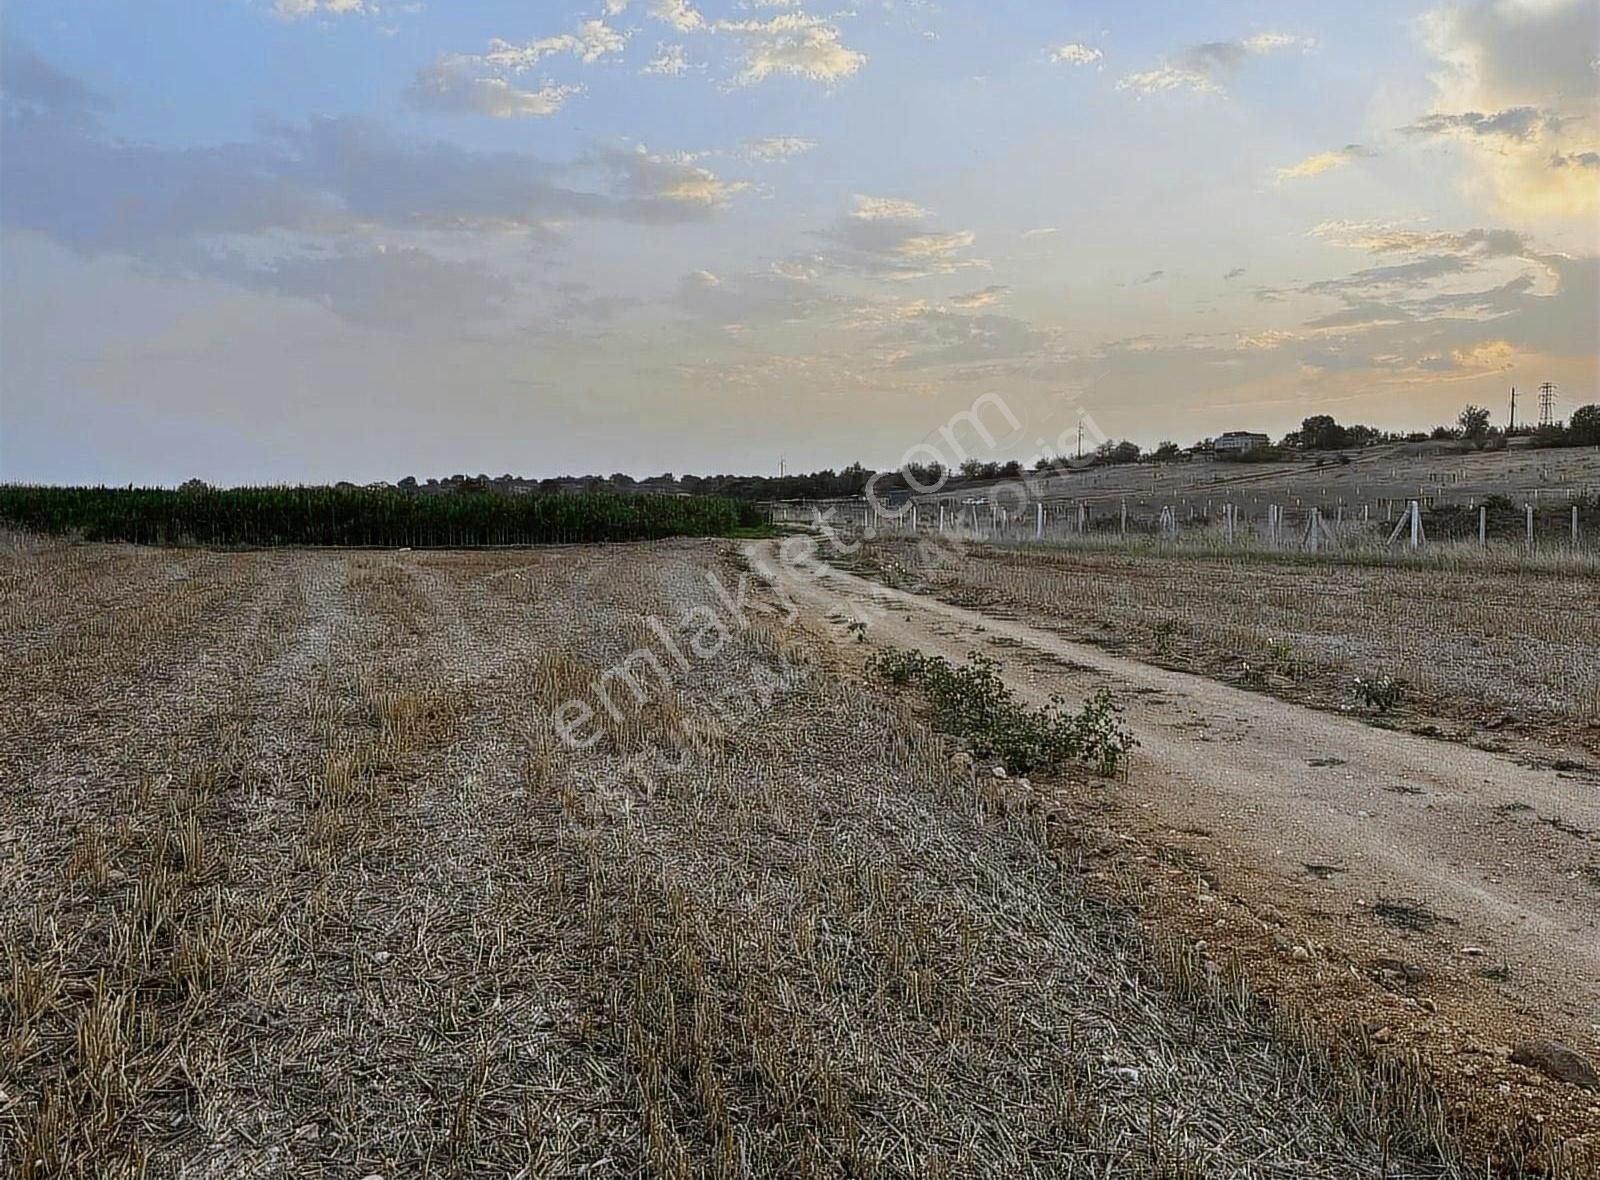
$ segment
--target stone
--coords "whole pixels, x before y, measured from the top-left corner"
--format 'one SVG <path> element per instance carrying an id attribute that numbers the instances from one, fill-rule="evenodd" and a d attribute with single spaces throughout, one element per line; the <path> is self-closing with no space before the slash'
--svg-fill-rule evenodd
<path id="1" fill-rule="evenodd" d="M 1558 1042 L 1547 1040 L 1530 1040 L 1518 1043 L 1511 1051 L 1510 1059 L 1513 1063 L 1535 1069 L 1553 1079 L 1593 1090 L 1600 1090 L 1600 1074 L 1589 1060 L 1571 1048 Z"/>
<path id="2" fill-rule="evenodd" d="M 1296 945 L 1291 950 L 1291 957 L 1297 961 L 1308 961 L 1311 957 L 1311 952 L 1304 946 Z"/>
<path id="3" fill-rule="evenodd" d="M 963 751 L 959 751 L 951 757 L 950 762 L 951 767 L 956 770 L 970 772 L 973 768 L 974 763 L 971 755 Z"/>
<path id="4" fill-rule="evenodd" d="M 993 767 L 991 772 L 994 778 L 999 779 L 1006 779 L 1008 774 L 1004 766 L 997 765 Z"/>

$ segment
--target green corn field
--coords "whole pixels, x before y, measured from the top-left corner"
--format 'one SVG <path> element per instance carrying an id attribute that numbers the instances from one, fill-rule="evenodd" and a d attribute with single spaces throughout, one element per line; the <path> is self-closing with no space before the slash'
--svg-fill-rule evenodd
<path id="1" fill-rule="evenodd" d="M 720 498 L 603 494 L 502 495 L 490 493 L 423 495 L 392 490 L 314 486 L 188 490 L 0 485 L 0 520 L 25 530 L 92 541 L 256 547 L 286 545 L 447 547 L 626 541 L 678 536 L 712 536 L 762 524 L 757 506 Z"/>

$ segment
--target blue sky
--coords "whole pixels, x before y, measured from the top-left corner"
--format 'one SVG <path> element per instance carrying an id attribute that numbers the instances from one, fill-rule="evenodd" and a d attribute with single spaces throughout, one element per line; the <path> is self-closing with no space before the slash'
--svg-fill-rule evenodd
<path id="1" fill-rule="evenodd" d="M 1086 412 L 1105 435 L 1186 442 L 1236 427 L 1282 431 L 1315 411 L 1397 427 L 1445 420 L 1470 400 L 1500 408 L 1508 385 L 1557 381 L 1575 404 L 1596 398 L 1600 15 L 1584 0 L 1450 0 L 1432 3 L 996 3 L 614 0 L 567 4 L 240 0 L 141 4 L 11 0 L 0 25 L 0 479 L 121 481 L 374 479 L 470 472 L 744 470 L 890 463 L 981 394 L 999 392 L 1027 422 L 1019 458 Z"/>

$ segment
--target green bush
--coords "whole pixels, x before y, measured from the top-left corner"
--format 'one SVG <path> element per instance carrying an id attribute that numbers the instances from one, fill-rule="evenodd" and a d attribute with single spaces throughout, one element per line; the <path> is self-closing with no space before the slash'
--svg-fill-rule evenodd
<path id="1" fill-rule="evenodd" d="M 1046 707 L 1033 709 L 1019 702 L 1001 678 L 998 661 L 976 652 L 969 653 L 969 664 L 957 667 L 941 656 L 891 649 L 873 655 L 868 668 L 895 685 L 917 685 L 933 704 L 937 726 L 966 740 L 978 755 L 996 759 L 1009 771 L 1022 774 L 1036 768 L 1077 762 L 1105 775 L 1113 775 L 1138 742 L 1122 722 L 1122 708 L 1107 689 L 1096 690 L 1077 714 L 1069 711 L 1060 697 L 1053 696 Z"/>

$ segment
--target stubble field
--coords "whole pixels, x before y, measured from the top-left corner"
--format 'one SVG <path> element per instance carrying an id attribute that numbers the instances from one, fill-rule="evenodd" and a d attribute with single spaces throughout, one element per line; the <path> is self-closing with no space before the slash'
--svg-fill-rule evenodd
<path id="1" fill-rule="evenodd" d="M 807 1175 L 1424 1177 L 1462 1174 L 1437 1101 L 1400 1060 L 1380 1067 L 1256 1001 L 1231 973 L 1144 934 L 1134 913 L 1085 878 L 1073 838 L 1021 788 L 974 777 L 905 707 L 830 672 L 827 637 L 783 617 L 719 541 L 478 554 L 211 553 L 12 542 L 0 565 L 0 695 L 4 977 L 0 1064 L 0 1159 L 17 1176 Z M 596 677 L 646 647 L 670 676 L 641 706 L 613 679 L 616 717 L 595 696 Z M 549 719 L 592 711 L 571 751 Z"/>

